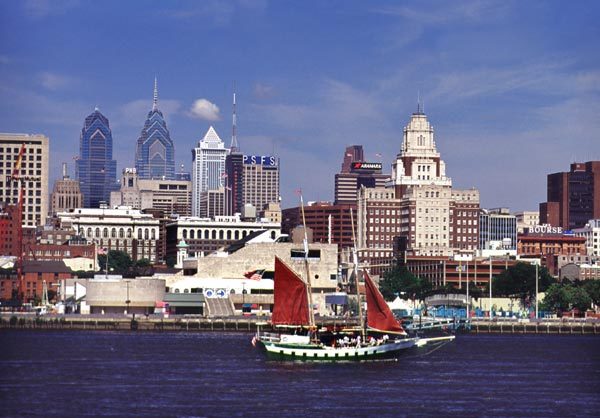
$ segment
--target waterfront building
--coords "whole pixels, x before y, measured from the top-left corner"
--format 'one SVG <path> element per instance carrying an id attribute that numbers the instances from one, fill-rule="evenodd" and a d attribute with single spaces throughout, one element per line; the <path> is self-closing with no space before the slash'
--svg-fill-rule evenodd
<path id="1" fill-rule="evenodd" d="M 586 247 L 588 255 L 600 257 L 600 219 L 590 219 L 583 228 L 578 228 L 573 230 L 574 235 L 580 237 L 584 237 L 586 240 Z"/>
<path id="2" fill-rule="evenodd" d="M 375 162 L 365 162 L 363 149 L 362 145 L 353 145 L 346 147 L 342 165 L 341 172 L 335 175 L 335 197 L 334 204 L 349 204 L 356 205 L 358 191 L 362 186 L 370 188 L 377 187 L 384 187 L 390 175 L 382 174 L 382 164 Z"/>
<path id="3" fill-rule="evenodd" d="M 580 228 L 584 226 L 588 220 L 600 218 L 600 161 L 589 161 L 584 163 L 572 163 L 569 172 L 552 173 L 547 176 L 547 201 L 540 204 L 540 223 L 549 224 L 567 229 Z"/>
<path id="4" fill-rule="evenodd" d="M 193 155 L 193 167 L 192 171 L 193 193 L 193 201 L 192 212 L 193 216 L 206 217 L 214 216 L 217 214 L 203 212 L 201 209 L 202 194 L 210 190 L 216 190 L 227 187 L 227 179 L 225 175 L 225 160 L 229 150 L 225 148 L 224 143 L 218 135 L 214 128 L 211 125 L 203 138 L 198 142 L 198 146 L 192 151 Z M 205 210 L 210 209 L 210 205 L 204 205 Z"/>
<path id="5" fill-rule="evenodd" d="M 586 239 L 583 237 L 562 234 L 562 230 L 558 230 L 547 225 L 537 229 L 536 231 L 518 235 L 517 250 L 517 254 L 522 258 L 539 258 L 544 266 L 548 269 L 551 274 L 558 277 L 560 256 L 582 256 L 586 255 Z"/>
<path id="6" fill-rule="evenodd" d="M 171 180 L 175 179 L 174 146 L 162 112 L 158 109 L 158 94 L 157 81 L 155 77 L 153 105 L 148 114 L 136 146 L 136 161 L 135 165 L 140 179 L 164 179 Z"/>
<path id="7" fill-rule="evenodd" d="M 155 179 L 144 179 L 140 177 L 136 168 L 123 168 L 119 191 L 111 191 L 110 207 L 123 206 L 129 206 L 135 209 L 153 209 L 162 211 L 165 216 L 177 214 L 181 216 L 191 216 L 192 190 L 192 182 L 183 180 Z"/>
<path id="8" fill-rule="evenodd" d="M 517 217 L 511 214 L 507 208 L 496 208 L 498 209 L 481 210 L 479 216 L 479 250 L 497 250 L 510 251 L 512 255 L 516 255 L 517 243 Z"/>
<path id="9" fill-rule="evenodd" d="M 0 204 L 5 206 L 12 205 L 18 205 L 19 193 L 19 182 L 11 180 L 11 176 L 19 158 L 22 147 L 24 146 L 19 175 L 23 180 L 23 208 L 21 225 L 32 227 L 45 224 L 49 206 L 48 196 L 49 168 L 49 140 L 47 136 L 35 134 L 34 135 L 24 134 L 0 133 Z"/>
<path id="10" fill-rule="evenodd" d="M 177 254 L 177 244 L 183 239 L 188 246 L 188 255 L 192 257 L 201 257 L 214 252 L 245 238 L 254 233 L 268 231 L 273 240 L 281 234 L 281 224 L 259 220 L 245 221 L 238 215 L 233 216 L 218 216 L 213 219 L 193 217 L 182 217 L 167 224 L 167 252 L 166 256 L 175 258 Z"/>
<path id="11" fill-rule="evenodd" d="M 63 212 L 82 207 L 83 205 L 83 198 L 78 181 L 74 179 L 71 179 L 67 173 L 66 163 L 63 163 L 63 172 L 62 179 L 55 181 L 54 187 L 51 198 L 51 213 L 54 215 L 59 212 Z"/>
<path id="12" fill-rule="evenodd" d="M 71 212 L 61 212 L 57 215 L 63 227 L 72 227 L 79 235 L 96 244 L 98 248 L 106 250 L 117 250 L 126 252 L 134 261 L 146 259 L 152 262 L 156 262 L 157 242 L 159 235 L 159 220 L 154 218 L 152 214 L 147 214 L 133 208 L 125 206 L 110 209 L 105 206 L 97 209 L 83 208 L 77 209 Z"/>
<path id="13" fill-rule="evenodd" d="M 86 117 L 80 136 L 80 152 L 76 164 L 76 177 L 80 184 L 80 189 L 83 196 L 83 208 L 99 208 L 101 202 L 109 203 L 110 192 L 118 187 L 116 183 L 116 162 L 113 158 L 113 141 L 108 119 L 96 107 L 94 112 Z"/>
<path id="14" fill-rule="evenodd" d="M 540 224 L 540 216 L 539 211 L 521 211 L 514 214 L 517 220 L 517 233 L 525 233 L 529 228 Z"/>
<path id="15" fill-rule="evenodd" d="M 25 260 L 23 263 L 22 277 L 21 281 L 22 285 L 21 289 L 23 297 L 21 301 L 25 302 L 38 304 L 42 300 L 45 284 L 47 290 L 53 290 L 55 293 L 60 287 L 61 282 L 72 277 L 72 273 L 71 269 L 67 267 L 63 261 L 51 261 Z M 0 272 L 0 302 L 7 302 L 16 298 L 19 288 L 19 279 L 15 271 L 8 271 L 4 272 Z"/>

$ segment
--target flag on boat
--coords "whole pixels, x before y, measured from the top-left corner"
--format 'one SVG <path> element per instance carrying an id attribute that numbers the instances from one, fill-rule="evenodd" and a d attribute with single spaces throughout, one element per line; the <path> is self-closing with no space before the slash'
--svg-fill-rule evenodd
<path id="1" fill-rule="evenodd" d="M 249 279 L 254 280 L 261 280 L 263 275 L 265 271 L 264 269 L 260 270 L 257 270 L 251 271 L 244 273 L 244 276 Z"/>

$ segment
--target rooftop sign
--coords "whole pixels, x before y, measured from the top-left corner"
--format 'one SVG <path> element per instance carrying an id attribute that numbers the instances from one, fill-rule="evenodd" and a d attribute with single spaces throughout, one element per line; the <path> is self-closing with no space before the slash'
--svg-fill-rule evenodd
<path id="1" fill-rule="evenodd" d="M 351 168 L 353 171 L 358 170 L 356 171 L 369 170 L 381 170 L 382 168 L 382 163 L 364 162 L 352 162 Z"/>
<path id="2" fill-rule="evenodd" d="M 246 155 L 243 155 L 243 164 L 248 165 L 259 165 L 263 166 L 276 167 L 278 162 L 276 157 L 272 156 L 247 155 Z"/>

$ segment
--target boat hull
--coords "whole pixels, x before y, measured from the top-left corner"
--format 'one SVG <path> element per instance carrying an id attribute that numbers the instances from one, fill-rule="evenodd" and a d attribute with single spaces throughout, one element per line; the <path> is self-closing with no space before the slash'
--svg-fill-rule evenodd
<path id="1" fill-rule="evenodd" d="M 419 338 L 406 338 L 385 343 L 380 345 L 356 347 L 330 347 L 316 344 L 306 345 L 285 344 L 274 342 L 262 342 L 268 358 L 274 360 L 318 361 L 357 361 L 374 360 L 392 358 L 398 356 L 401 351 L 416 346 L 418 342 Z"/>

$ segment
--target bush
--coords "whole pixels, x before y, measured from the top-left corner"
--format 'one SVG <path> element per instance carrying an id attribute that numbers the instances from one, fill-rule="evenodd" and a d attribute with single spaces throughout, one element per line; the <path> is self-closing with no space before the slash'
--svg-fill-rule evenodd
<path id="1" fill-rule="evenodd" d="M 17 324 L 18 318 L 14 315 L 10 317 L 9 322 L 9 323 L 11 327 L 15 327 Z"/>

